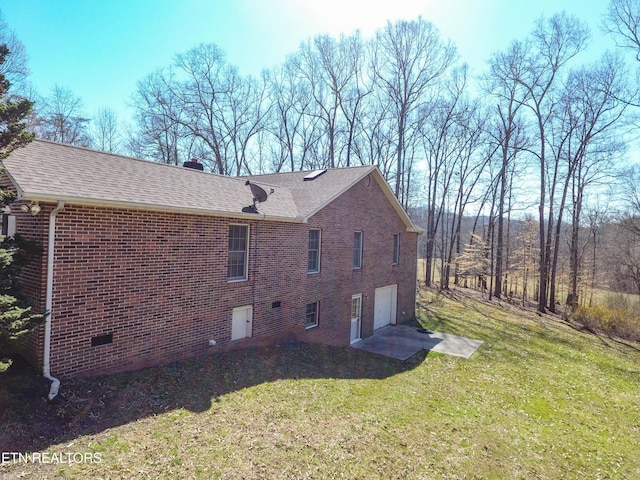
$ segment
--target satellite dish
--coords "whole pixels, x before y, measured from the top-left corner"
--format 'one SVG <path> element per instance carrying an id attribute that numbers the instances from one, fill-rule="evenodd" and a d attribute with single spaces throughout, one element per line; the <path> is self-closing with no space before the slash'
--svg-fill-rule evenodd
<path id="1" fill-rule="evenodd" d="M 263 188 L 258 185 L 247 180 L 245 184 L 250 186 L 251 191 L 253 195 L 253 205 L 248 206 L 243 208 L 242 211 L 246 213 L 258 213 L 256 206 L 256 202 L 261 203 L 267 200 L 268 196 L 267 192 Z M 270 193 L 273 193 L 274 189 L 271 189 Z"/>
<path id="2" fill-rule="evenodd" d="M 247 181 L 254 196 L 254 202 L 263 203 L 261 202 L 267 201 L 266 200 L 268 196 L 267 192 L 261 187 L 258 185 Z"/>

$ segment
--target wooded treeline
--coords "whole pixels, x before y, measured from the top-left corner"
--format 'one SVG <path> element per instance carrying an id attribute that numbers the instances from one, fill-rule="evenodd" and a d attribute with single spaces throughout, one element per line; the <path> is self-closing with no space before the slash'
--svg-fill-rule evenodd
<path id="1" fill-rule="evenodd" d="M 492 55 L 482 75 L 472 78 L 453 45 L 441 37 L 436 27 L 423 18 L 389 23 L 367 40 L 357 33 L 338 38 L 322 35 L 304 42 L 283 64 L 263 72 L 259 78 L 241 75 L 217 45 L 203 44 L 176 56 L 174 63 L 141 79 L 132 99 L 136 122 L 124 132 L 112 110 L 104 109 L 91 121 L 82 113 L 81 100 L 59 86 L 37 104 L 31 126 L 41 137 L 178 165 L 195 156 L 213 173 L 233 175 L 377 164 L 404 207 L 413 213 L 424 232 L 420 255 L 425 258 L 425 282 L 445 289 L 456 283 L 477 284 L 499 298 L 517 291 L 535 297 L 539 311 L 555 311 L 558 301 L 577 306 L 585 279 L 590 275 L 595 286 L 599 251 L 611 230 L 623 229 L 630 245 L 614 262 L 622 271 L 608 286 L 630 290 L 630 272 L 640 270 L 632 258 L 640 257 L 640 205 L 633 203 L 634 182 L 620 182 L 628 145 L 637 130 L 638 85 L 620 47 L 594 60 L 584 61 L 591 34 L 581 20 L 563 13 L 537 21 L 531 32 Z M 613 0 L 607 9 L 605 25 L 618 44 L 639 54 L 639 0 Z M 590 245 L 596 260 L 587 261 Z"/>

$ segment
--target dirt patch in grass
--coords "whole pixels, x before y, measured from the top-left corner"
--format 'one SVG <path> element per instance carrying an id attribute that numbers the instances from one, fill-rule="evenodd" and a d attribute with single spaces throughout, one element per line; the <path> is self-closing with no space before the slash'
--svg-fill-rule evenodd
<path id="1" fill-rule="evenodd" d="M 19 357 L 5 357 L 7 368 L 0 372 L 0 452 L 13 451 L 28 451 L 24 449 L 35 439 L 40 436 L 48 437 L 53 435 L 59 423 L 57 417 L 49 415 L 55 412 L 53 408 L 47 404 L 46 399 L 49 389 L 50 382 L 38 375 L 29 364 Z M 43 416 L 48 420 L 42 424 L 36 420 Z"/>

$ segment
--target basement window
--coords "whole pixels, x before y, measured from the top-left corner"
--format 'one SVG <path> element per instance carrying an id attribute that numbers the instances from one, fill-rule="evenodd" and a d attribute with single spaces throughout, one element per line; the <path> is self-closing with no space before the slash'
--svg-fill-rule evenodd
<path id="1" fill-rule="evenodd" d="M 315 302 L 313 303 L 307 304 L 306 308 L 305 323 L 305 328 L 307 329 L 312 328 L 318 326 L 319 310 L 319 302 Z"/>

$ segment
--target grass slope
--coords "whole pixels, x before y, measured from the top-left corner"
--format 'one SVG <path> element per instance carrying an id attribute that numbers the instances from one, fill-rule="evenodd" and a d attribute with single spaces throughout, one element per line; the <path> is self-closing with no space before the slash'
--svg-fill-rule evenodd
<path id="1" fill-rule="evenodd" d="M 0 423 L 0 445 L 5 451 L 88 452 L 101 454 L 101 463 L 36 465 L 10 464 L 0 465 L 0 478 L 333 478 L 427 479 L 431 478 L 544 479 L 573 478 L 640 478 L 640 347 L 580 332 L 549 317 L 485 303 L 478 298 L 424 292 L 420 298 L 419 319 L 425 327 L 478 339 L 486 342 L 470 360 L 422 352 L 404 363 L 355 350 L 292 345 L 234 353 L 111 377 L 69 382 L 63 386 L 71 401 L 65 408 L 40 404 L 38 412 L 17 408 Z M 11 392 L 3 391 L 4 374 L 0 373 L 0 398 L 11 399 Z"/>

